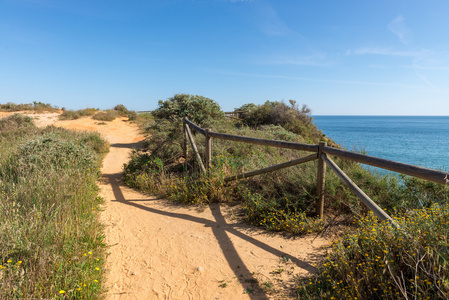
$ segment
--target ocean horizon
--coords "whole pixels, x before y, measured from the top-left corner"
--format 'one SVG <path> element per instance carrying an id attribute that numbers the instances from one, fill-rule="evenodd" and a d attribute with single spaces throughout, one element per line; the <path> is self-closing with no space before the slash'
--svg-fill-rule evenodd
<path id="1" fill-rule="evenodd" d="M 349 151 L 364 151 L 368 155 L 438 170 L 448 171 L 449 167 L 449 116 L 423 116 L 387 115 L 312 115 L 314 124 L 328 137 Z"/>

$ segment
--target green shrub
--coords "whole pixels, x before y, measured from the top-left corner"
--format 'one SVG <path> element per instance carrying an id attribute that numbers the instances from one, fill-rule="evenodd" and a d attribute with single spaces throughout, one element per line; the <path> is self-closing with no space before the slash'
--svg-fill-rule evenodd
<path id="1" fill-rule="evenodd" d="M 165 101 L 160 100 L 158 104 L 159 106 L 153 113 L 154 117 L 169 120 L 182 120 L 182 118 L 187 117 L 192 121 L 201 125 L 206 124 L 218 119 L 223 120 L 224 118 L 224 114 L 217 102 L 211 99 L 199 95 L 177 94 Z"/>
<path id="2" fill-rule="evenodd" d="M 114 110 L 118 112 L 118 114 L 122 117 L 127 117 L 130 112 L 123 104 L 119 104 L 114 107 Z"/>
<path id="3" fill-rule="evenodd" d="M 82 117 L 92 116 L 96 114 L 99 110 L 94 108 L 85 108 L 87 109 L 82 109 L 77 111 L 78 114 Z"/>
<path id="4" fill-rule="evenodd" d="M 94 155 L 90 148 L 77 144 L 72 141 L 68 141 L 58 136 L 58 133 L 48 133 L 29 141 L 19 148 L 19 152 L 18 168 L 25 173 L 41 170 L 39 171 L 48 172 L 47 166 L 54 168 L 68 168 L 75 163 L 81 168 L 93 168 L 92 163 L 96 163 Z"/>
<path id="5" fill-rule="evenodd" d="M 310 116 L 311 111 L 305 104 L 300 109 L 294 100 L 289 100 L 291 106 L 287 106 L 284 102 L 271 101 L 267 101 L 262 105 L 246 104 L 236 109 L 243 123 L 244 124 L 253 127 L 257 127 L 263 125 L 279 125 L 292 132 L 300 135 L 306 138 L 310 143 L 317 143 L 324 137 L 321 131 L 316 128 L 312 121 L 313 120 Z"/>
<path id="6" fill-rule="evenodd" d="M 72 110 L 64 110 L 62 114 L 59 117 L 60 120 L 73 120 L 78 119 L 82 116 L 79 113 L 79 112 Z"/>
<path id="7" fill-rule="evenodd" d="M 138 115 L 137 112 L 133 111 L 129 111 L 127 115 L 127 116 L 130 122 L 131 121 L 136 121 L 138 119 Z"/>
<path id="8" fill-rule="evenodd" d="M 109 110 L 105 111 L 96 113 L 93 117 L 93 119 L 101 121 L 112 121 L 117 118 L 118 114 L 117 111 L 112 110 Z"/>
<path id="9" fill-rule="evenodd" d="M 2 134 L 6 134 L 17 131 L 18 129 L 25 128 L 34 127 L 34 123 L 32 118 L 27 116 L 23 116 L 22 114 L 15 113 L 15 114 L 2 118 L 0 118 L 0 135 Z"/>

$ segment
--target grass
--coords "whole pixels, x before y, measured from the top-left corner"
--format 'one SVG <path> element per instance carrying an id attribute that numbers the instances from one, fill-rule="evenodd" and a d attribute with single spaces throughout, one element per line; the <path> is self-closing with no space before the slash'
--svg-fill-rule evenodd
<path id="1" fill-rule="evenodd" d="M 100 174 L 99 169 L 102 157 L 108 150 L 108 145 L 95 133 L 74 132 L 58 128 L 50 127 L 39 129 L 34 126 L 31 119 L 17 114 L 0 120 L 0 150 L 2 154 L 0 158 L 0 237 L 0 299 L 38 298 L 67 299 L 91 299 L 98 298 L 104 290 L 102 286 L 105 256 L 105 246 L 103 230 L 98 220 L 98 216 L 103 199 L 98 196 L 98 188 L 96 184 Z"/>

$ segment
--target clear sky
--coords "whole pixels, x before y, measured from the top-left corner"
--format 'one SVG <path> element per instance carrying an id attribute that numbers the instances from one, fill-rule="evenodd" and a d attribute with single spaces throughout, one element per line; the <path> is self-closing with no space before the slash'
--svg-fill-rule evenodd
<path id="1" fill-rule="evenodd" d="M 158 100 L 164 100 L 178 93 L 198 94 L 216 100 L 226 112 L 247 103 L 261 104 L 267 100 L 296 100 L 300 104 L 307 104 L 315 115 L 449 115 L 449 0 L 352 0 L 135 0 L 0 0 L 0 103 L 10 102 L 25 103 L 40 101 L 72 109 L 91 107 L 106 109 L 121 103 L 132 110 L 151 110 L 156 108 Z"/>

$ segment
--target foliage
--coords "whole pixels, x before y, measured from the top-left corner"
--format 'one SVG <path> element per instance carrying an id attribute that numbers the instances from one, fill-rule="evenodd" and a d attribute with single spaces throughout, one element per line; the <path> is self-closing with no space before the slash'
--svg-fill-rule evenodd
<path id="1" fill-rule="evenodd" d="M 411 210 L 394 218 L 400 229 L 393 227 L 389 222 L 380 222 L 371 213 L 359 220 L 356 229 L 346 234 L 332 246 L 332 252 L 328 255 L 323 264 L 319 275 L 311 278 L 300 286 L 298 295 L 298 299 L 390 299 L 447 299 L 449 295 L 449 203 L 443 204 L 434 204 L 427 208 Z"/>
<path id="2" fill-rule="evenodd" d="M 82 117 L 91 116 L 96 115 L 94 114 L 98 112 L 98 109 L 90 108 L 85 108 L 87 109 L 76 110 L 78 111 L 70 110 L 64 110 L 62 114 L 59 117 L 60 120 L 71 120 L 78 119 Z"/>
<path id="3" fill-rule="evenodd" d="M 93 117 L 93 119 L 101 121 L 112 121 L 116 119 L 119 115 L 119 113 L 115 110 L 109 110 L 105 111 L 97 112 Z"/>
<path id="4" fill-rule="evenodd" d="M 27 116 L 22 116 L 24 115 L 16 113 L 14 114 L 0 119 L 0 134 L 4 135 L 10 133 L 14 133 L 19 130 L 22 129 L 31 128 L 29 127 L 34 127 L 33 119 L 32 118 Z"/>
<path id="5" fill-rule="evenodd" d="M 164 101 L 160 100 L 158 104 L 159 106 L 152 114 L 157 118 L 169 120 L 182 120 L 182 118 L 187 117 L 193 122 L 203 125 L 218 119 L 223 120 L 224 118 L 224 114 L 216 101 L 199 95 L 181 94 L 177 94 L 172 97 Z"/>
<path id="6" fill-rule="evenodd" d="M 40 170 L 47 172 L 47 167 L 56 168 L 70 168 L 75 162 L 79 168 L 87 168 L 91 167 L 92 162 L 95 162 L 95 153 L 90 149 L 71 141 L 67 141 L 60 138 L 58 133 L 50 132 L 37 137 L 34 139 L 27 142 L 18 149 L 18 153 L 19 157 L 18 162 L 18 168 L 27 172 L 30 172 Z"/>
<path id="7" fill-rule="evenodd" d="M 45 111 L 54 112 L 59 112 L 58 108 L 51 105 L 52 104 L 45 103 L 38 101 L 34 101 L 33 103 L 23 104 L 17 104 L 10 102 L 3 104 L 0 103 L 0 111 L 14 112 L 17 111 L 32 111 L 41 112 Z"/>
<path id="8" fill-rule="evenodd" d="M 130 122 L 131 121 L 137 121 L 138 117 L 138 116 L 137 112 L 133 111 L 129 111 L 127 115 L 127 116 Z"/>
<path id="9" fill-rule="evenodd" d="M 127 117 L 130 112 L 123 104 L 119 104 L 115 106 L 113 110 L 117 111 L 120 116 L 123 117 Z"/>
<path id="10" fill-rule="evenodd" d="M 104 235 L 98 217 L 100 206 L 103 201 L 97 194 L 98 188 L 96 184 L 100 174 L 99 169 L 102 157 L 108 149 L 107 145 L 97 133 L 80 133 L 52 127 L 44 129 L 35 128 L 26 117 L 13 116 L 0 120 L 0 124 L 10 124 L 1 130 L 0 149 L 0 234 L 0 299 L 33 298 L 90 299 L 99 298 L 103 290 L 102 283 L 104 270 L 105 250 Z"/>
<path id="11" fill-rule="evenodd" d="M 120 105 L 116 105 L 113 110 L 117 112 L 118 112 L 119 116 L 123 117 L 127 117 L 129 121 L 136 121 L 138 117 L 138 115 L 135 111 L 131 111 L 126 108 L 123 104 L 118 104 Z"/>
<path id="12" fill-rule="evenodd" d="M 78 110 L 64 110 L 62 114 L 59 117 L 60 120 L 71 120 L 78 119 L 82 117 L 92 116 L 93 119 L 101 121 L 111 121 L 119 116 L 124 117 L 128 117 L 129 120 L 135 121 L 138 117 L 136 111 L 129 111 L 124 105 L 120 104 L 115 106 L 113 110 L 100 111 L 99 109 L 89 108 Z"/>
<path id="13" fill-rule="evenodd" d="M 255 127 L 272 124 L 275 125 L 279 125 L 292 132 L 304 136 L 308 136 L 311 143 L 318 143 L 324 136 L 313 124 L 310 116 L 311 110 L 304 104 L 300 109 L 295 100 L 289 100 L 290 106 L 287 105 L 283 102 L 273 101 L 266 101 L 263 105 L 246 104 L 236 109 L 243 123 L 248 126 Z"/>

